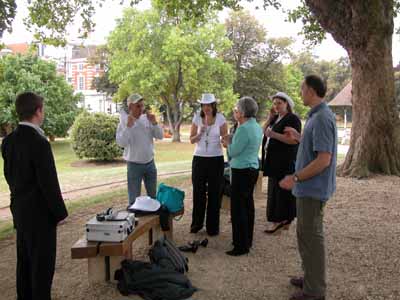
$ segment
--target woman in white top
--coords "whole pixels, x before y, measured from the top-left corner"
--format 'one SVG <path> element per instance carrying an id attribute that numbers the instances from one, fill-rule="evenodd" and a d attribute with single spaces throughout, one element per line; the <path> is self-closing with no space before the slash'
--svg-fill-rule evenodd
<path id="1" fill-rule="evenodd" d="M 216 100 L 214 94 L 203 94 L 200 101 L 201 107 L 201 111 L 194 116 L 191 127 L 190 140 L 192 144 L 196 143 L 192 166 L 193 202 L 192 222 L 190 233 L 196 233 L 203 228 L 205 215 L 207 210 L 206 225 L 207 235 L 214 236 L 219 234 L 220 203 L 221 191 L 223 183 L 224 161 L 223 151 L 221 145 L 221 137 L 227 135 L 227 126 L 225 118 L 222 114 L 217 112 Z"/>

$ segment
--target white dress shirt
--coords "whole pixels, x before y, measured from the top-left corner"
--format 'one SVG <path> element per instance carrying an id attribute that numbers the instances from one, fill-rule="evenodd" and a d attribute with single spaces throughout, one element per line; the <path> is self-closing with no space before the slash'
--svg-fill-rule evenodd
<path id="1" fill-rule="evenodd" d="M 19 121 L 19 125 L 23 125 L 32 127 L 33 128 L 40 134 L 44 137 L 46 138 L 44 131 L 38 126 L 37 125 L 30 122 L 25 121 L 21 121 L 20 123 Z"/>

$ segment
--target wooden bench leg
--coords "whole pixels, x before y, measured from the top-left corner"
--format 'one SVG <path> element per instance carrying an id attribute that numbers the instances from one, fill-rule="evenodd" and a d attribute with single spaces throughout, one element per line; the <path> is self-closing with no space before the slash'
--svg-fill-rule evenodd
<path id="1" fill-rule="evenodd" d="M 150 246 L 153 245 L 153 237 L 154 239 L 153 234 L 153 228 L 151 228 L 148 232 L 148 243 Z"/>
<path id="2" fill-rule="evenodd" d="M 88 258 L 88 278 L 89 284 L 91 284 L 100 283 L 105 281 L 107 276 L 106 271 L 105 257 L 96 256 L 98 257 Z"/>
<path id="3" fill-rule="evenodd" d="M 90 285 L 98 283 L 102 283 L 106 281 L 114 281 L 114 275 L 116 270 L 121 268 L 121 261 L 129 257 L 119 256 L 108 256 L 104 257 L 102 256 L 98 256 L 93 258 L 88 258 L 88 279 Z M 132 254 L 129 255 L 132 256 Z"/>
<path id="4" fill-rule="evenodd" d="M 112 282 L 114 282 L 114 275 L 116 270 L 121 269 L 121 262 L 127 257 L 121 256 L 112 256 L 110 257 L 109 258 L 109 280 Z"/>
<path id="5" fill-rule="evenodd" d="M 173 217 L 170 217 L 168 221 L 169 229 L 169 231 L 165 231 L 164 233 L 167 238 L 172 241 L 173 239 Z"/>
<path id="6" fill-rule="evenodd" d="M 154 227 L 153 228 L 153 240 L 158 240 L 162 235 L 161 227 L 160 226 L 156 226 Z"/>

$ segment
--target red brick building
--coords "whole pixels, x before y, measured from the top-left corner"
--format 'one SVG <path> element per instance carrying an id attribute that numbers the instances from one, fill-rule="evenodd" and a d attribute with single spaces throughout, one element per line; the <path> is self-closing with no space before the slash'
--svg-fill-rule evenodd
<path id="1" fill-rule="evenodd" d="M 67 57 L 66 68 L 66 76 L 67 80 L 73 87 L 75 91 L 93 90 L 93 79 L 102 75 L 105 71 L 100 68 L 100 65 L 92 65 L 88 63 L 88 58 L 95 53 L 96 47 L 94 46 L 81 47 L 79 46 L 72 46 L 69 51 L 70 57 Z"/>

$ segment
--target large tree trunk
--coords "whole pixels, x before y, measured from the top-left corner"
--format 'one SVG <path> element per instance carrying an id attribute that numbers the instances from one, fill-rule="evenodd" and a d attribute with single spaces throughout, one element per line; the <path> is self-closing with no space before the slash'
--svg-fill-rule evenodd
<path id="1" fill-rule="evenodd" d="M 368 176 L 372 173 L 379 173 L 391 175 L 400 175 L 400 128 L 399 113 L 395 102 L 392 51 L 393 19 L 393 2 L 386 0 L 358 0 L 354 1 L 338 0 L 306 0 L 307 4 L 324 29 L 331 33 L 335 40 L 345 48 L 349 55 L 352 67 L 352 87 L 353 123 L 349 151 L 343 164 L 339 169 L 339 175 L 362 178 Z"/>
<path id="2" fill-rule="evenodd" d="M 352 67 L 352 93 L 353 123 L 349 151 L 343 164 L 340 168 L 340 174 L 345 176 L 364 177 L 368 176 L 372 173 L 378 173 L 400 175 L 400 151 L 399 138 L 400 128 L 398 112 L 394 95 L 394 80 L 392 62 L 391 37 L 385 37 L 386 41 L 382 41 L 383 37 L 377 37 L 377 41 L 366 51 L 352 52 L 350 56 Z M 387 45 L 382 47 L 383 43 Z"/>
<path id="3" fill-rule="evenodd" d="M 170 103 L 166 101 L 166 103 L 167 109 L 166 109 L 169 126 L 173 136 L 172 137 L 172 142 L 181 142 L 180 133 L 180 129 L 182 122 L 183 111 L 182 110 L 183 106 L 181 102 L 170 101 L 174 103 L 170 104 Z"/>

